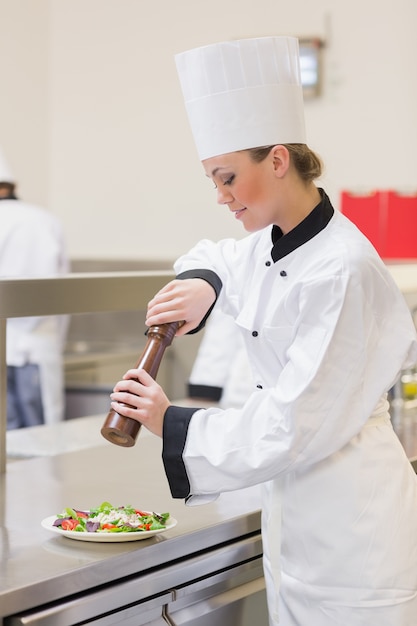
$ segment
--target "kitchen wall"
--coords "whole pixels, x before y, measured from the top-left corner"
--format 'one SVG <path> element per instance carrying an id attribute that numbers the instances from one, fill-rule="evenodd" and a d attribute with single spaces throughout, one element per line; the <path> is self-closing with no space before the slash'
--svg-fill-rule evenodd
<path id="1" fill-rule="evenodd" d="M 14 173 L 20 182 L 19 188 L 24 196 L 34 202 L 48 204 L 50 179 L 49 162 L 50 151 L 49 136 L 49 74 L 48 70 L 50 49 L 49 38 L 49 0 L 37 0 L 33 3 L 29 0 L 0 0 L 0 144 Z"/>
<path id="2" fill-rule="evenodd" d="M 372 0 L 352 0 L 348 3 L 331 0 L 256 0 L 212 0 L 208 4 L 192 0 L 148 2 L 133 0 L 0 0 L 0 66 L 1 86 L 0 109 L 0 141 L 19 180 L 22 198 L 43 204 L 62 218 L 72 258 L 174 258 L 202 237 L 242 236 L 243 232 L 223 207 L 218 207 L 211 183 L 205 178 L 197 158 L 184 109 L 173 58 L 180 50 L 225 39 L 280 34 L 321 37 L 324 41 L 322 96 L 305 103 L 309 144 L 321 154 L 327 166 L 322 182 L 337 205 L 341 189 L 389 188 L 413 191 L 417 188 L 417 75 L 415 71 L 417 6 L 414 0 L 375 4 Z"/>

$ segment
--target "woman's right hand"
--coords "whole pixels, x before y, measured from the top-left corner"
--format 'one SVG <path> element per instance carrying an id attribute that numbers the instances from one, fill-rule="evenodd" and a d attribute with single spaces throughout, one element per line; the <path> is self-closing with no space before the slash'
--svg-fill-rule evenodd
<path id="1" fill-rule="evenodd" d="M 147 326 L 153 326 L 178 321 L 184 321 L 184 324 L 177 331 L 176 336 L 181 336 L 194 329 L 198 326 L 216 299 L 216 294 L 214 288 L 205 280 L 198 278 L 181 280 L 173 280 L 160 290 L 148 304 L 147 315 L 145 322 Z"/>
<path id="2" fill-rule="evenodd" d="M 163 432 L 163 422 L 165 413 L 170 403 L 165 393 L 160 385 L 151 377 L 149 373 L 142 369 L 131 369 L 124 375 L 123 380 L 118 382 L 115 386 L 111 395 L 111 405 L 114 411 L 120 415 L 133 419 L 144 425 L 149 430 L 153 433 L 161 437 Z"/>

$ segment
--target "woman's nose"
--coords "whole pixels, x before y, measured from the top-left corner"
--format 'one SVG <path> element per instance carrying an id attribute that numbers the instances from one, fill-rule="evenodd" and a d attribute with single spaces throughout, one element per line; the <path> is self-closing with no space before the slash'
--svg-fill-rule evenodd
<path id="1" fill-rule="evenodd" d="M 228 204 L 233 200 L 233 196 L 232 195 L 228 189 L 224 187 L 220 188 L 217 188 L 217 203 L 220 204 Z"/>

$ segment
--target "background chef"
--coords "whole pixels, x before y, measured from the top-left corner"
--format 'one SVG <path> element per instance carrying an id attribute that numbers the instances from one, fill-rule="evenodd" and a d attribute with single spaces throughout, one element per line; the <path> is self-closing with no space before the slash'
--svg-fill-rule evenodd
<path id="1" fill-rule="evenodd" d="M 14 318 L 7 320 L 7 343 L 6 350 L 7 372 L 7 429 L 13 429 L 45 423 L 54 423 L 64 418 L 64 389 L 62 356 L 67 326 L 67 316 L 34 317 Z M 69 271 L 69 267 L 61 225 L 54 215 L 39 207 L 19 200 L 16 194 L 16 179 L 2 151 L 0 149 L 0 278 L 36 278 L 61 275 Z"/>

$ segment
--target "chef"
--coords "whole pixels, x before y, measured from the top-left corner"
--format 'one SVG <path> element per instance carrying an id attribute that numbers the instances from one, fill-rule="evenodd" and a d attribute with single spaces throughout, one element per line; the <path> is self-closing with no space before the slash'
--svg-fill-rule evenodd
<path id="1" fill-rule="evenodd" d="M 7 426 L 9 430 L 46 423 L 56 423 L 64 418 L 63 348 L 65 340 L 67 324 L 67 316 L 50 316 L 46 317 L 34 317 L 12 318 L 7 321 L 7 341 L 6 350 L 7 372 Z M 19 200 L 16 194 L 16 180 L 4 155 L 0 149 L 0 278 L 38 278 L 62 275 L 69 270 L 61 224 L 53 215 L 38 207 Z"/>
<path id="2" fill-rule="evenodd" d="M 417 478 L 391 425 L 386 394 L 404 368 L 417 362 L 416 330 L 402 295 L 372 245 L 346 217 L 334 210 L 327 194 L 313 182 L 321 176 L 321 161 L 306 143 L 297 39 L 289 37 L 267 37 L 209 45 L 177 55 L 177 64 L 188 115 L 204 171 L 215 183 L 218 202 L 243 224 L 249 235 L 240 240 L 202 241 L 175 263 L 176 277 L 149 302 L 146 324 L 151 325 L 185 320 L 176 336 L 201 329 L 214 304 L 233 318 L 240 329 L 248 354 L 256 389 L 240 409 L 173 407 L 160 386 L 143 370 L 131 369 L 111 394 L 115 411 L 137 420 L 163 439 L 163 460 L 172 495 L 194 505 L 212 500 L 220 493 L 260 484 L 263 492 L 262 519 L 264 569 L 271 626 L 415 626 L 417 611 Z"/>

